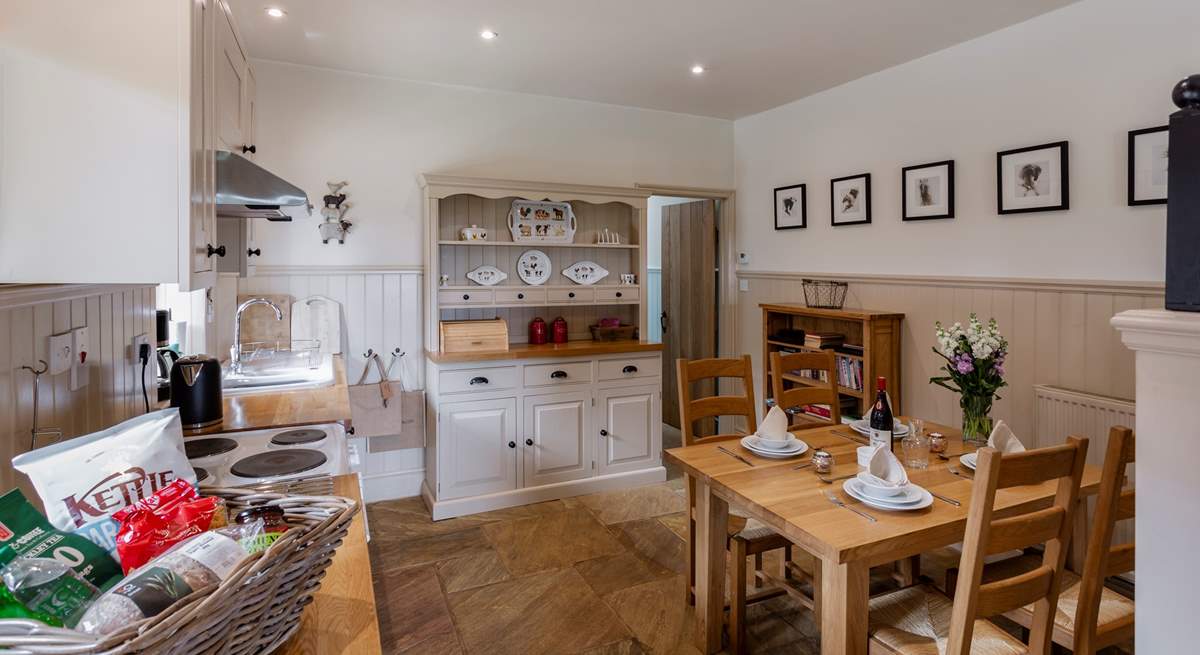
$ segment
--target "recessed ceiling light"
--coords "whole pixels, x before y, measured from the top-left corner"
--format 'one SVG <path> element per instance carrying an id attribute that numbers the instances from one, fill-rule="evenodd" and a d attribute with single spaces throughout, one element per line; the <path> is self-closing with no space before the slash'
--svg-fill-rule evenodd
<path id="1" fill-rule="evenodd" d="M 283 17 L 287 14 L 284 10 L 278 7 L 269 7 L 265 10 L 268 16 L 278 19 Z"/>
<path id="2" fill-rule="evenodd" d="M 498 37 L 498 33 L 494 31 L 489 29 L 484 29 L 480 34 L 481 38 L 488 40 L 492 40 Z"/>
<path id="3" fill-rule="evenodd" d="M 696 75 L 699 75 L 705 72 L 705 68 L 701 65 L 698 64 L 691 67 L 691 72 Z"/>

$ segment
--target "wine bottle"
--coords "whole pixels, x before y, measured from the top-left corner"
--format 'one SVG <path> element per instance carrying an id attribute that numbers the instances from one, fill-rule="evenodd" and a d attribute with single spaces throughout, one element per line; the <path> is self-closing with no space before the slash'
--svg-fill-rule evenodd
<path id="1" fill-rule="evenodd" d="M 886 391 L 886 379 L 882 376 L 877 378 L 877 395 L 870 416 L 870 442 L 872 446 L 882 445 L 893 451 L 893 439 L 894 419 Z"/>

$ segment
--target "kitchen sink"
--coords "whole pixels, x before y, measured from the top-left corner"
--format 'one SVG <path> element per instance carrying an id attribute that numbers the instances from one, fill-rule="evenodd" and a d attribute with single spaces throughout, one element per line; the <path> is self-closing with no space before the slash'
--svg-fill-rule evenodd
<path id="1" fill-rule="evenodd" d="M 231 395 L 256 392 L 271 392 L 317 388 L 333 385 L 334 381 L 334 370 L 331 355 L 304 350 L 272 350 L 242 353 L 240 370 L 235 373 L 227 362 L 222 367 L 223 392 Z"/>

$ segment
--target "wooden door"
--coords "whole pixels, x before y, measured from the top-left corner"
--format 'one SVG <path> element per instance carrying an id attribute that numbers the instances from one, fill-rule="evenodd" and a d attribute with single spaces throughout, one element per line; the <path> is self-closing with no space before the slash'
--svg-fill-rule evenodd
<path id="1" fill-rule="evenodd" d="M 191 84 L 189 140 L 190 166 L 189 235 L 183 246 L 187 268 L 180 271 L 180 290 L 191 290 L 214 286 L 216 282 L 217 258 L 213 257 L 208 247 L 217 245 L 215 206 L 215 160 L 213 154 L 215 143 L 215 57 L 216 44 L 215 29 L 217 12 L 213 0 L 193 0 L 191 16 Z"/>
<path id="2" fill-rule="evenodd" d="M 438 418 L 439 498 L 453 498 L 505 491 L 517 488 L 517 465 L 516 398 L 491 399 L 440 404 Z"/>
<path id="3" fill-rule="evenodd" d="M 525 452 L 523 481 L 526 488 L 590 477 L 593 471 L 594 463 L 590 426 L 592 396 L 590 390 L 530 396 L 524 399 L 522 446 Z"/>
<path id="4" fill-rule="evenodd" d="M 662 316 L 658 317 L 662 324 L 664 348 L 662 410 L 663 422 L 680 428 L 676 368 L 676 359 L 685 358 L 690 360 L 715 357 L 717 350 L 717 234 L 715 218 L 715 204 L 711 199 L 666 206 L 662 210 Z M 716 390 L 710 382 L 694 386 L 693 394 L 712 395 Z M 713 426 L 703 426 L 698 422 L 696 434 L 713 434 Z"/>
<path id="5" fill-rule="evenodd" d="M 661 449 L 659 426 L 662 422 L 660 396 L 660 388 L 656 385 L 644 385 L 639 387 L 624 387 L 602 390 L 598 393 L 599 413 L 596 432 L 599 436 L 599 473 L 606 474 L 642 469 L 654 463 Z"/>

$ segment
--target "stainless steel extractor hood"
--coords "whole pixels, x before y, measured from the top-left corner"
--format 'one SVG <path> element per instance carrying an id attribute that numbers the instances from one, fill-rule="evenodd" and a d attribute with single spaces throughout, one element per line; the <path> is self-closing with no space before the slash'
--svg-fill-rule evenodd
<path id="1" fill-rule="evenodd" d="M 226 151 L 218 150 L 215 155 L 216 165 L 216 215 L 221 216 L 252 218 L 262 218 L 273 221 L 291 221 L 294 216 L 312 215 L 306 192 L 240 155 Z"/>

